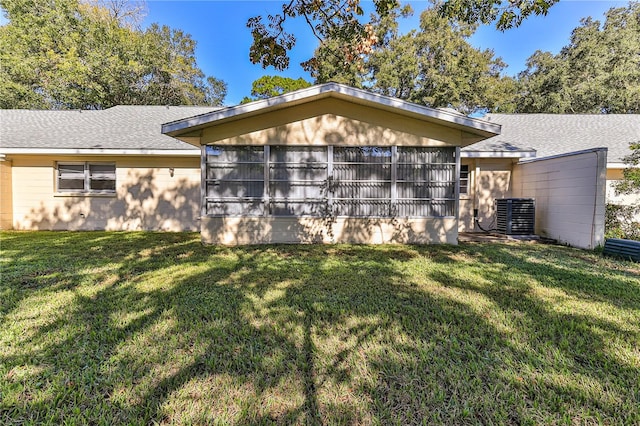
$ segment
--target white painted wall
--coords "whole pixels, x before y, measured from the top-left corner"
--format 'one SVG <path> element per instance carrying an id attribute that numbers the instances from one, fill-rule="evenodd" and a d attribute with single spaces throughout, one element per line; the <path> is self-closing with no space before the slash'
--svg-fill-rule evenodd
<path id="1" fill-rule="evenodd" d="M 19 230 L 112 230 L 116 231 L 133 230 L 194 231 L 199 229 L 200 201 L 200 157 L 113 156 L 41 156 L 14 155 L 12 159 L 12 208 L 13 228 Z M 68 162 L 72 161 L 109 162 L 116 164 L 116 193 L 110 196 L 61 194 L 55 192 L 56 162 Z M 0 201 L 4 207 L 5 194 Z"/>
<path id="2" fill-rule="evenodd" d="M 512 188 L 513 197 L 532 198 L 536 199 L 536 234 L 576 247 L 592 249 L 604 243 L 604 235 L 606 184 L 606 162 L 607 152 L 605 147 L 557 156 L 524 161 L 514 166 Z"/>

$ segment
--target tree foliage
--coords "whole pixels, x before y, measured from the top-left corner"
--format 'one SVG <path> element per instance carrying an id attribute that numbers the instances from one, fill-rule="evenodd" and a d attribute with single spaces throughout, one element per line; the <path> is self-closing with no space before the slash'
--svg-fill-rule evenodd
<path id="1" fill-rule="evenodd" d="M 316 51 L 317 63 L 311 74 L 320 82 L 334 81 L 365 88 L 377 93 L 400 98 L 431 107 L 450 107 L 466 114 L 482 110 L 509 110 L 511 100 L 516 92 L 514 80 L 500 75 L 506 65 L 489 50 L 480 50 L 471 46 L 468 40 L 476 29 L 476 25 L 460 23 L 455 24 L 439 15 L 437 9 L 427 9 L 421 13 L 420 28 L 403 35 L 398 33 L 397 18 L 399 14 L 409 14 L 410 10 L 404 9 L 373 22 L 374 34 L 379 43 L 361 62 L 354 61 L 349 51 L 341 48 L 339 41 L 329 40 Z"/>
<path id="2" fill-rule="evenodd" d="M 604 23 L 590 18 L 583 19 L 580 26 L 573 31 L 569 45 L 565 46 L 557 55 L 538 51 L 528 59 L 526 70 L 519 75 L 521 87 L 521 98 L 517 103 L 517 111 L 529 113 L 540 112 L 563 113 L 640 113 L 640 3 L 630 3 L 627 7 L 613 8 L 608 11 Z"/>
<path id="3" fill-rule="evenodd" d="M 605 221 L 606 235 L 607 238 L 623 238 L 636 240 L 640 241 L 640 212 L 640 202 L 627 204 L 607 204 Z M 640 140 L 630 144 L 631 153 L 623 158 L 627 166 L 623 171 L 623 179 L 617 182 L 615 186 L 615 190 L 617 194 L 632 194 L 637 196 L 640 192 Z"/>
<path id="4" fill-rule="evenodd" d="M 303 19 L 309 29 L 320 42 L 330 41 L 341 46 L 356 59 L 376 44 L 370 25 L 364 18 L 364 12 L 359 0 L 290 0 L 282 4 L 281 12 L 264 17 L 260 15 L 248 19 L 247 26 L 251 32 L 253 39 L 249 54 L 252 63 L 259 63 L 265 68 L 271 66 L 278 70 L 286 69 L 289 65 L 290 60 L 288 53 L 296 44 L 296 36 L 286 29 L 288 20 Z M 443 17 L 469 24 L 495 22 L 498 29 L 503 30 L 519 25 L 527 16 L 546 14 L 548 9 L 559 0 L 487 0 L 483 1 L 471 0 L 432 0 L 437 6 L 438 13 Z M 398 9 L 400 2 L 396 0 L 372 0 L 375 8 L 374 20 L 379 20 Z M 304 65 L 313 67 L 313 62 L 319 58 L 315 57 Z"/>
<path id="5" fill-rule="evenodd" d="M 265 75 L 256 80 L 252 84 L 251 97 L 245 97 L 240 103 L 246 103 L 261 99 L 265 99 L 311 86 L 312 84 L 302 78 L 295 79 L 274 75 L 275 76 Z"/>
<path id="6" fill-rule="evenodd" d="M 623 180 L 620 181 L 616 187 L 616 191 L 621 194 L 640 194 L 640 141 L 630 144 L 631 153 L 622 160 L 629 166 L 623 170 Z"/>
<path id="7" fill-rule="evenodd" d="M 0 108 L 59 108 L 98 109 L 120 104 L 221 104 L 226 92 L 226 84 L 212 77 L 207 78 L 197 66 L 195 56 L 195 41 L 182 31 L 154 24 L 144 31 L 135 27 L 137 9 L 126 9 L 126 3 L 116 0 L 110 2 L 67 0 L 32 1 L 28 0 L 0 0 L 1 5 L 9 22 L 0 28 Z"/>

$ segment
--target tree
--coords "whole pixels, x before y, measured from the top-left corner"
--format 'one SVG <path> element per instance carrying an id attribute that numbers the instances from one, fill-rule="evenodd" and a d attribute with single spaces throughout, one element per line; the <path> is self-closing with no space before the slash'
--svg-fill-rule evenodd
<path id="1" fill-rule="evenodd" d="M 341 46 L 356 58 L 376 43 L 369 23 L 363 21 L 364 12 L 360 4 L 360 0 L 290 0 L 282 4 L 281 13 L 265 16 L 256 16 L 249 19 L 247 25 L 251 32 L 253 39 L 249 54 L 252 63 L 260 63 L 264 68 L 271 66 L 278 70 L 286 69 L 289 65 L 288 51 L 292 49 L 296 42 L 296 37 L 285 29 L 288 20 L 303 19 L 312 33 L 322 43 L 329 39 Z M 437 6 L 441 16 L 469 24 L 495 22 L 498 29 L 503 30 L 519 25 L 527 16 L 546 14 L 548 9 L 559 0 L 488 0 L 484 1 L 470 0 L 432 0 Z M 373 0 L 375 9 L 374 18 L 381 19 L 399 7 L 399 0 Z"/>
<path id="2" fill-rule="evenodd" d="M 623 170 L 623 180 L 618 183 L 616 190 L 619 194 L 640 194 L 640 141 L 630 144 L 631 153 L 622 160 L 629 166 Z"/>
<path id="3" fill-rule="evenodd" d="M 607 204 L 606 216 L 605 220 L 606 234 L 607 238 L 626 238 L 640 241 L 640 199 L 634 204 Z M 630 144 L 631 153 L 622 159 L 627 165 L 623 172 L 623 179 L 615 185 L 616 194 L 633 194 L 637 196 L 640 194 L 640 141 Z"/>
<path id="4" fill-rule="evenodd" d="M 254 81 L 252 84 L 251 96 L 254 98 L 246 97 L 240 103 L 246 103 L 261 99 L 265 99 L 311 86 L 312 84 L 302 78 L 294 79 L 275 75 L 275 76 L 266 75 Z"/>
<path id="5" fill-rule="evenodd" d="M 527 60 L 527 69 L 518 76 L 522 88 L 517 112 L 588 113 L 640 113 L 640 29 L 640 3 L 630 3 L 627 7 L 613 8 L 607 12 L 604 24 L 590 18 L 583 19 L 580 26 L 573 31 L 569 45 L 564 47 L 557 55 L 538 51 Z"/>
<path id="6" fill-rule="evenodd" d="M 195 43 L 190 36 L 165 26 L 153 25 L 144 31 L 136 29 L 134 12 L 139 9 L 122 9 L 127 5 L 119 0 L 112 0 L 109 7 L 103 6 L 104 1 L 81 2 L 77 0 L 54 0 L 35 2 L 27 0 L 0 0 L 1 5 L 9 22 L 0 28 L 0 108 L 48 108 L 99 109 L 121 104 L 220 104 L 226 92 L 226 84 L 214 78 L 207 79 L 197 66 L 194 53 Z"/>
<path id="7" fill-rule="evenodd" d="M 463 113 L 467 114 L 483 110 L 509 110 L 508 103 L 515 93 L 515 84 L 512 79 L 500 75 L 506 64 L 494 56 L 493 51 L 476 49 L 467 41 L 475 31 L 476 25 L 459 23 L 454 25 L 447 19 L 440 16 L 436 9 L 427 9 L 421 13 L 420 28 L 404 35 L 398 34 L 397 15 L 392 13 L 373 24 L 378 44 L 360 63 L 350 60 L 348 51 L 340 49 L 338 41 L 330 40 L 316 51 L 316 67 L 311 74 L 320 82 L 335 81 L 369 89 L 374 92 L 403 99 L 431 107 L 452 107 Z M 405 9 L 397 13 L 406 14 L 410 11 Z"/>

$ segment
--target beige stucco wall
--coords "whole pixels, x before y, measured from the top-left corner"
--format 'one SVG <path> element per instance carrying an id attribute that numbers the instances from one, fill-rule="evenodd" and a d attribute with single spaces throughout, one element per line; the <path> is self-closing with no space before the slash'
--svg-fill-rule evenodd
<path id="1" fill-rule="evenodd" d="M 12 185 L 12 165 L 11 161 L 0 161 L 0 229 L 11 229 L 13 226 L 13 208 Z"/>
<path id="2" fill-rule="evenodd" d="M 202 241 L 207 244 L 239 245 L 248 244 L 293 243 L 361 243 L 372 244 L 395 243 L 413 243 L 417 244 L 436 243 L 457 244 L 457 224 L 455 218 L 419 218 L 403 219 L 381 218 L 320 218 L 304 217 L 300 218 L 268 217 L 203 217 L 201 226 Z"/>
<path id="3" fill-rule="evenodd" d="M 469 165 L 469 191 L 467 195 L 460 195 L 460 217 L 459 228 L 460 232 L 479 230 L 474 224 L 473 217 L 473 210 L 478 208 L 478 217 L 481 225 L 485 230 L 495 226 L 495 199 L 512 197 L 512 177 L 513 159 L 475 159 L 463 158 L 460 163 Z"/>
<path id="4" fill-rule="evenodd" d="M 180 157 L 120 156 L 116 157 L 98 156 L 16 156 L 12 158 L 13 224 L 15 229 L 89 230 L 94 229 L 119 230 L 160 230 L 175 231 L 199 229 L 200 201 L 200 157 Z M 112 162 L 116 163 L 116 194 L 112 196 L 87 195 L 81 196 L 72 196 L 55 193 L 55 163 L 62 161 L 89 161 Z M 172 177 L 170 168 L 175 169 Z"/>
<path id="5" fill-rule="evenodd" d="M 592 150 L 586 152 L 518 164 L 514 168 L 513 183 L 513 197 L 536 198 L 536 233 L 576 247 L 593 248 L 604 243 L 605 190 L 606 186 L 606 150 Z"/>
<path id="6" fill-rule="evenodd" d="M 217 125 L 203 129 L 200 142 L 204 144 L 259 145 L 299 145 L 380 146 L 404 145 L 411 146 L 460 146 L 463 142 L 463 133 L 459 130 L 386 111 L 334 98 L 329 98 L 306 104 L 291 107 Z"/>

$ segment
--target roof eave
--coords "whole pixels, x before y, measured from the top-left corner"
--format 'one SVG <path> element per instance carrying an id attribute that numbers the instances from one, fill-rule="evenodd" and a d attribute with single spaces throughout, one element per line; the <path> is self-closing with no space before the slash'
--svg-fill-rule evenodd
<path id="1" fill-rule="evenodd" d="M 0 148 L 0 155 L 87 155 L 110 156 L 193 156 L 198 157 L 201 151 L 194 149 L 115 149 L 93 148 L 3 148 Z"/>
<path id="2" fill-rule="evenodd" d="M 485 151 L 478 150 L 474 151 L 470 150 L 461 150 L 461 158 L 532 158 L 536 157 L 536 150 L 520 151 L 503 151 L 499 150 Z"/>

